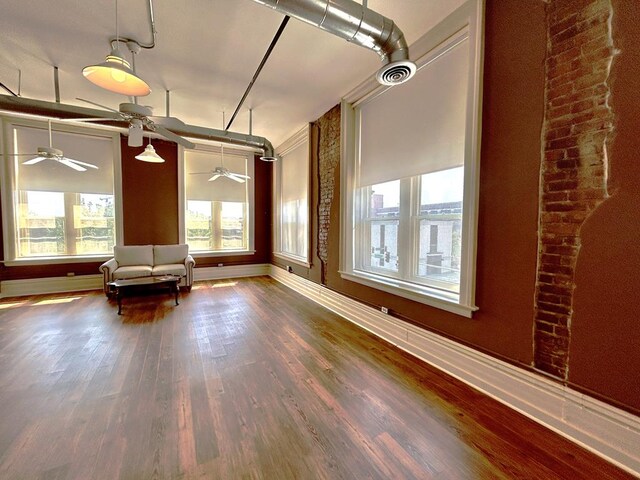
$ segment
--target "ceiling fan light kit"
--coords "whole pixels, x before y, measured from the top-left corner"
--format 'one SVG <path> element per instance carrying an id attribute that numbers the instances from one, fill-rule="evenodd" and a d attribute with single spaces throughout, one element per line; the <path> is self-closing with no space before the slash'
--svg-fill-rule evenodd
<path id="1" fill-rule="evenodd" d="M 146 147 L 144 151 L 138 155 L 135 156 L 136 159 L 147 162 L 152 163 L 164 163 L 165 161 L 161 156 L 157 154 L 153 146 L 149 143 Z"/>
<path id="2" fill-rule="evenodd" d="M 82 72 L 85 78 L 100 87 L 113 92 L 128 96 L 145 96 L 150 94 L 151 90 L 148 84 L 135 74 L 128 61 L 123 58 L 117 45 L 106 58 L 105 62 L 98 64 L 85 67 Z"/>

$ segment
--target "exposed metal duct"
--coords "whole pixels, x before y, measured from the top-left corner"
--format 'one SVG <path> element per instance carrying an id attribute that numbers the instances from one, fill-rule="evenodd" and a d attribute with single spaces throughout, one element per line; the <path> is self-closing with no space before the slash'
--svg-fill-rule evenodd
<path id="1" fill-rule="evenodd" d="M 409 50 L 403 34 L 393 21 L 374 11 L 352 0 L 253 0 L 256 2 L 315 26 L 351 42 L 373 50 L 380 56 L 384 66 L 377 72 L 376 77 L 379 83 L 386 85 L 393 85 L 403 83 L 412 77 L 416 71 L 416 66 L 409 58 Z"/>
<path id="2" fill-rule="evenodd" d="M 85 117 L 89 118 L 104 117 L 105 122 L 114 122 L 118 124 L 128 123 L 123 121 L 119 114 L 107 111 L 76 106 L 5 95 L 0 95 L 0 110 L 61 118 L 72 118 Z M 171 129 L 171 131 L 181 136 L 218 141 L 251 148 L 263 151 L 261 159 L 267 161 L 273 161 L 277 159 L 272 144 L 266 138 L 227 131 L 189 125 L 185 125 L 179 129 Z"/>

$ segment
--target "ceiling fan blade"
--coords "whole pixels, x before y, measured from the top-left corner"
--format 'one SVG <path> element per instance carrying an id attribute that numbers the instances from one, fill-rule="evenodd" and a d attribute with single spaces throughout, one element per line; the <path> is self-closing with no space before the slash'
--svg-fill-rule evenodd
<path id="1" fill-rule="evenodd" d="M 186 126 L 183 121 L 175 117 L 150 116 L 149 119 L 153 121 L 157 125 L 170 129 L 173 128 L 178 129 L 183 128 Z"/>
<path id="2" fill-rule="evenodd" d="M 46 157 L 39 156 L 32 159 L 26 161 L 21 164 L 26 165 L 31 165 L 36 164 L 42 161 L 47 159 L 47 157 Z"/>
<path id="3" fill-rule="evenodd" d="M 219 174 L 215 174 L 210 178 L 209 177 L 208 181 L 214 181 L 221 177 L 221 175 Z"/>
<path id="4" fill-rule="evenodd" d="M 231 174 L 233 173 L 226 175 L 226 177 L 230 179 L 239 183 L 245 183 L 245 181 L 243 178 L 239 178 L 234 175 L 236 174 Z"/>
<path id="5" fill-rule="evenodd" d="M 77 100 L 105 109 L 116 113 L 120 115 L 121 112 L 112 108 L 103 105 L 92 101 L 76 97 Z"/>
<path id="6" fill-rule="evenodd" d="M 63 157 L 63 159 L 73 163 L 79 165 L 90 168 L 95 169 L 99 169 L 97 166 L 92 164 L 80 161 L 66 157 Z"/>
<path id="7" fill-rule="evenodd" d="M 0 156 L 33 156 L 38 154 L 36 153 L 10 153 L 6 154 L 0 153 Z"/>
<path id="8" fill-rule="evenodd" d="M 232 172 L 230 172 L 230 176 L 231 175 L 241 178 L 246 179 L 250 179 L 251 177 L 247 175 L 240 174 Z"/>
<path id="9" fill-rule="evenodd" d="M 83 167 L 75 164 L 68 159 L 64 158 L 58 160 L 58 162 L 67 166 L 77 171 L 86 171 L 86 168 Z"/>
<path id="10" fill-rule="evenodd" d="M 168 139 L 173 141 L 189 149 L 195 149 L 195 144 L 184 138 L 168 130 L 160 125 L 153 124 L 151 128 Z"/>
<path id="11" fill-rule="evenodd" d="M 207 171 L 209 172 L 189 172 L 189 174 L 205 174 L 210 175 L 214 172 L 210 171 Z"/>
<path id="12" fill-rule="evenodd" d="M 62 119 L 58 121 L 63 122 L 92 122 L 105 121 L 112 120 L 112 118 L 100 117 L 101 118 L 95 117 L 97 118 L 76 118 Z"/>

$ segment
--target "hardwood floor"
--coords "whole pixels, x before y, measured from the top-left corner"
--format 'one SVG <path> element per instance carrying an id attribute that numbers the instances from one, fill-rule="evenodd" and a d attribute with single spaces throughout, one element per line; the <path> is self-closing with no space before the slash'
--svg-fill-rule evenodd
<path id="1" fill-rule="evenodd" d="M 268 277 L 199 283 L 175 305 L 170 294 L 158 294 L 123 300 L 123 316 L 117 316 L 117 305 L 98 292 L 4 299 L 0 305 L 0 478 L 5 479 L 352 479 L 376 478 L 465 479 L 619 479 L 632 477 L 559 436 L 390 345 L 311 302 Z"/>

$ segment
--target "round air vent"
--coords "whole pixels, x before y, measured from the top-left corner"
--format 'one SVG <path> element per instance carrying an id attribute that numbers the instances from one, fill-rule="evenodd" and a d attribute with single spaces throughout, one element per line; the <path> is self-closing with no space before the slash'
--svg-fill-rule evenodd
<path id="1" fill-rule="evenodd" d="M 385 85 L 395 85 L 403 83 L 411 78 L 416 73 L 416 65 L 410 61 L 396 61 L 388 64 L 381 68 L 376 74 L 376 78 L 379 83 Z"/>

